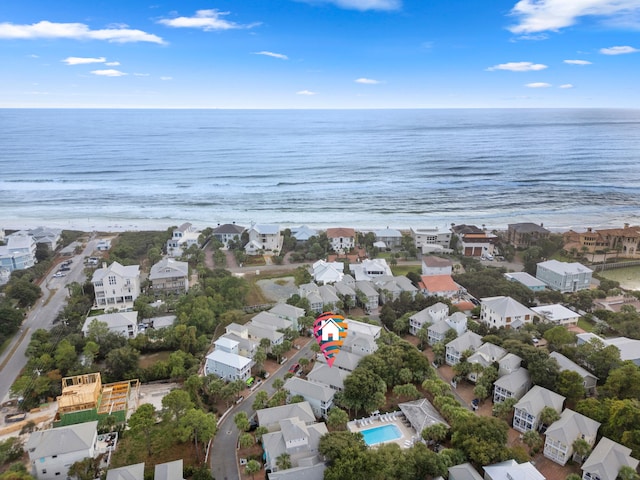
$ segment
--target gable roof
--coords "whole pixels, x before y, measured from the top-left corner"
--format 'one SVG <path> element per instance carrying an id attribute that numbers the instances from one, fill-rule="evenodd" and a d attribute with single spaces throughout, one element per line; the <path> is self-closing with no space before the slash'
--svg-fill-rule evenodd
<path id="1" fill-rule="evenodd" d="M 469 349 L 477 349 L 482 343 L 482 337 L 479 335 L 471 331 L 468 331 L 463 334 L 445 345 L 447 349 L 451 348 L 458 352 L 463 352 Z"/>
<path id="2" fill-rule="evenodd" d="M 325 364 L 316 362 L 311 372 L 307 375 L 307 379 L 311 381 L 329 386 L 334 386 L 340 389 L 344 389 L 344 380 L 350 374 L 347 371 L 339 368 L 332 368 Z"/>
<path id="3" fill-rule="evenodd" d="M 321 384 L 301 379 L 297 377 L 291 377 L 284 383 L 284 389 L 289 391 L 292 395 L 299 394 L 306 398 L 309 398 L 325 402 L 329 402 L 333 397 L 336 391 L 322 384 Z"/>
<path id="4" fill-rule="evenodd" d="M 179 261 L 168 257 L 161 260 L 152 266 L 150 271 L 149 278 L 152 281 L 156 279 L 177 277 L 178 276 L 188 277 L 188 263 L 186 262 Z"/>
<path id="5" fill-rule="evenodd" d="M 251 226 L 250 230 L 254 230 L 258 233 L 264 235 L 277 235 L 280 233 L 280 229 L 279 225 L 269 224 L 256 224 Z"/>
<path id="6" fill-rule="evenodd" d="M 559 366 L 561 371 L 567 370 L 576 372 L 583 378 L 590 377 L 597 380 L 597 377 L 562 354 L 558 352 L 553 352 L 549 354 L 549 357 L 555 359 Z"/>
<path id="7" fill-rule="evenodd" d="M 278 303 L 268 311 L 282 318 L 290 319 L 294 318 L 297 319 L 305 315 L 304 309 L 291 305 L 284 303 Z"/>
<path id="8" fill-rule="evenodd" d="M 509 392 L 515 392 L 524 385 L 529 384 L 530 382 L 530 376 L 528 370 L 525 368 L 521 367 L 516 370 L 499 378 L 494 382 L 494 386 L 502 388 Z"/>
<path id="9" fill-rule="evenodd" d="M 485 475 L 485 479 L 490 480 L 546 480 L 544 476 L 537 470 L 531 462 L 526 462 L 519 465 L 515 460 L 511 459 L 494 465 L 484 466 Z"/>
<path id="10" fill-rule="evenodd" d="M 235 354 L 216 349 L 208 355 L 207 354 L 206 359 L 222 364 L 229 366 L 238 370 L 242 370 L 243 369 L 252 362 L 252 360 L 242 356 Z"/>
<path id="11" fill-rule="evenodd" d="M 307 401 L 306 401 L 269 408 L 259 409 L 256 413 L 259 425 L 267 427 L 276 424 L 282 420 L 295 417 L 300 419 L 303 423 L 314 423 L 316 420 L 310 405 Z"/>
<path id="12" fill-rule="evenodd" d="M 100 268 L 94 271 L 92 278 L 92 283 L 98 281 L 103 280 L 107 276 L 112 273 L 119 276 L 123 278 L 135 278 L 139 276 L 139 265 L 134 265 L 124 266 L 115 260 L 112 264 L 105 268 Z"/>
<path id="13" fill-rule="evenodd" d="M 550 407 L 559 412 L 562 408 L 565 398 L 565 397 L 538 385 L 534 385 L 514 406 L 515 409 L 522 410 L 536 417 L 545 407 Z"/>
<path id="14" fill-rule="evenodd" d="M 449 480 L 483 480 L 481 475 L 478 472 L 469 462 L 454 466 L 448 468 L 449 476 Z"/>
<path id="15" fill-rule="evenodd" d="M 507 351 L 501 347 L 485 341 L 467 360 L 468 363 L 478 363 L 486 367 L 490 365 L 494 362 L 497 362 L 507 354 Z"/>
<path id="16" fill-rule="evenodd" d="M 555 422 L 548 427 L 545 433 L 547 437 L 559 441 L 563 444 L 569 446 L 578 438 L 582 435 L 588 438 L 593 438 L 594 442 L 600 423 L 570 409 L 565 409 L 561 414 L 560 419 Z"/>
<path id="17" fill-rule="evenodd" d="M 481 299 L 481 304 L 495 312 L 502 318 L 511 317 L 515 317 L 525 315 L 532 315 L 532 311 L 512 298 L 507 296 L 498 296 L 494 297 L 486 297 Z"/>
<path id="18" fill-rule="evenodd" d="M 639 461 L 631 457 L 631 449 L 613 441 L 606 437 L 602 437 L 599 442 L 582 466 L 583 471 L 597 474 L 601 480 L 615 480 L 622 466 L 629 466 L 635 470 L 637 468 Z"/>
<path id="19" fill-rule="evenodd" d="M 143 462 L 137 464 L 125 466 L 109 470 L 107 474 L 106 480 L 144 480 L 144 469 L 145 463 Z M 174 478 L 170 480 L 177 480 L 177 478 Z M 182 479 L 182 471 L 180 474 Z"/>
<path id="20" fill-rule="evenodd" d="M 183 480 L 183 461 L 184 460 L 180 459 L 175 461 L 158 464 L 155 465 L 154 476 L 154 480 Z"/>
<path id="21" fill-rule="evenodd" d="M 88 317 L 86 319 L 81 330 L 86 333 L 91 323 L 95 320 L 99 322 L 106 323 L 109 329 L 119 328 L 137 324 L 138 316 L 138 311 L 133 311 L 129 312 L 119 312 L 109 313 Z"/>
<path id="22" fill-rule="evenodd" d="M 337 227 L 339 228 L 329 228 L 325 231 L 328 238 L 353 237 L 355 237 L 355 230 L 352 228 Z"/>
<path id="23" fill-rule="evenodd" d="M 97 434 L 97 421 L 91 421 L 89 422 L 41 431 L 36 431 L 31 434 L 25 448 L 29 453 L 30 459 L 35 459 L 44 457 L 88 450 L 92 448 Z"/>

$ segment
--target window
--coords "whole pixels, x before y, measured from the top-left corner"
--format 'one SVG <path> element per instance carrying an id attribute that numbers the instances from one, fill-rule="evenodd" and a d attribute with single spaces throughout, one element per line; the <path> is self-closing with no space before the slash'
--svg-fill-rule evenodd
<path id="1" fill-rule="evenodd" d="M 116 285 L 116 276 L 109 276 L 108 279 L 109 285 Z"/>

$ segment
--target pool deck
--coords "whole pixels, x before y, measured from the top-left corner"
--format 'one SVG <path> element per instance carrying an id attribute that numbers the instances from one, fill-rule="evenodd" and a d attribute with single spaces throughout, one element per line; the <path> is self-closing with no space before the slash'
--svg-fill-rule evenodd
<path id="1" fill-rule="evenodd" d="M 347 426 L 349 431 L 354 432 L 358 432 L 386 425 L 394 424 L 399 429 L 402 435 L 400 438 L 373 445 L 375 447 L 384 443 L 396 443 L 402 448 L 409 448 L 412 446 L 414 438 L 419 439 L 419 437 L 413 429 L 413 428 L 405 425 L 404 421 L 406 421 L 401 411 L 396 412 L 396 416 L 387 421 L 382 420 L 390 414 L 371 415 L 373 416 L 348 422 Z"/>

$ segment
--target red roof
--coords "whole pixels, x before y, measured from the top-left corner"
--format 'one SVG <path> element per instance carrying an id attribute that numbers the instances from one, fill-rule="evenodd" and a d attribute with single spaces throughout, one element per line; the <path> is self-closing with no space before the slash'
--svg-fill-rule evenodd
<path id="1" fill-rule="evenodd" d="M 435 275 L 431 276 L 421 276 L 421 280 L 420 285 L 421 289 L 426 290 L 433 293 L 436 292 L 445 292 L 456 291 L 460 289 L 459 285 L 453 281 L 451 275 Z"/>
<path id="2" fill-rule="evenodd" d="M 355 237 L 355 229 L 351 228 L 346 228 L 330 228 L 326 230 L 326 234 L 328 238 L 351 237 Z"/>

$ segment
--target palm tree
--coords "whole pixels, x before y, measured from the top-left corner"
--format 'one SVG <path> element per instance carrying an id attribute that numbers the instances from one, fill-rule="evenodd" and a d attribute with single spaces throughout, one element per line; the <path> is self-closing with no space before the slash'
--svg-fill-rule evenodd
<path id="1" fill-rule="evenodd" d="M 573 455 L 573 460 L 579 463 L 583 462 L 585 458 L 587 458 L 591 451 L 591 445 L 585 440 L 581 438 L 577 438 L 573 443 L 572 446 L 574 454 Z"/>
<path id="2" fill-rule="evenodd" d="M 251 478 L 254 479 L 254 474 L 261 470 L 261 466 L 259 462 L 255 460 L 249 460 L 245 468 L 246 468 L 246 473 L 251 475 Z"/>
<path id="3" fill-rule="evenodd" d="M 540 435 L 537 431 L 533 430 L 528 430 L 530 431 L 525 432 L 523 436 L 523 441 L 529 448 L 529 452 L 530 454 L 536 450 L 540 447 L 542 443 L 542 439 Z"/>
<path id="4" fill-rule="evenodd" d="M 292 464 L 290 456 L 288 453 L 282 453 L 282 454 L 278 456 L 276 460 L 276 464 L 278 468 L 278 470 L 284 470 L 292 468 Z"/>
<path id="5" fill-rule="evenodd" d="M 552 407 L 547 406 L 543 408 L 540 414 L 540 431 L 543 427 L 547 427 L 549 426 L 560 418 L 560 416 L 556 410 Z"/>

